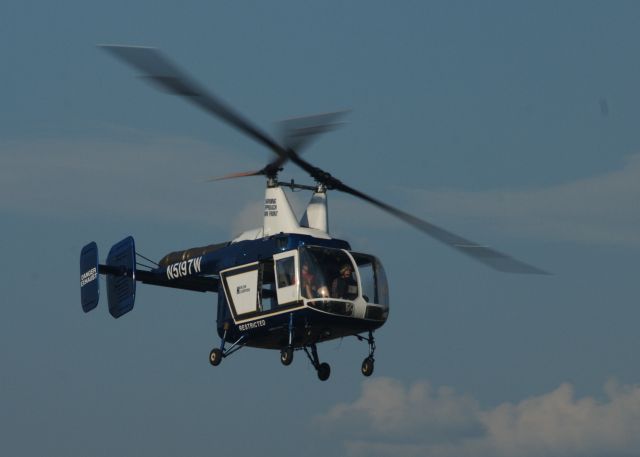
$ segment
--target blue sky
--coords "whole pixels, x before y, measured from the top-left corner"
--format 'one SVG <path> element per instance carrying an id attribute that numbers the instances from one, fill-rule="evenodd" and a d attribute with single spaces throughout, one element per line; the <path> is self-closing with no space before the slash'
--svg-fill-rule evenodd
<path id="1" fill-rule="evenodd" d="M 640 454 L 640 390 L 637 259 L 640 250 L 640 133 L 640 60 L 638 56 L 640 8 L 636 2 L 339 2 L 200 2 L 172 3 L 4 1 L 0 7 L 0 210 L 4 259 L 0 267 L 3 315 L 0 321 L 0 453 L 15 456 L 48 455 L 280 455 L 304 448 L 308 455 L 488 456 L 623 456 Z M 258 224 L 264 183 L 259 178 L 205 185 L 203 178 L 262 167 L 270 153 L 180 99 L 164 95 L 138 80 L 135 72 L 96 48 L 99 42 L 159 46 L 201 82 L 267 130 L 291 116 L 352 108 L 344 128 L 324 136 L 304 156 L 353 186 L 473 240 L 486 243 L 555 274 L 546 278 L 494 273 L 354 199 L 330 193 L 332 233 L 381 258 L 391 283 L 391 317 L 378 334 L 376 374 L 366 382 L 358 370 L 367 348 L 353 339 L 321 345 L 320 356 L 332 365 L 332 379 L 320 384 L 309 364 L 299 356 L 289 368 L 281 366 L 276 352 L 244 350 L 212 369 L 206 356 L 215 343 L 215 296 L 140 286 L 134 311 L 115 322 L 103 304 L 89 316 L 81 312 L 77 284 L 80 247 L 95 239 L 104 255 L 112 244 L 132 234 L 141 253 L 156 259 L 173 250 L 221 241 Z M 300 172 L 289 167 L 282 177 L 306 180 Z M 308 195 L 294 194 L 295 205 L 302 209 Z"/>

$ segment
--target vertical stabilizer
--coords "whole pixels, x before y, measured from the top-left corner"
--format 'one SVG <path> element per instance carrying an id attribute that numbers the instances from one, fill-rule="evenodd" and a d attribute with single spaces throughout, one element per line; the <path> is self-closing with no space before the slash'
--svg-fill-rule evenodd
<path id="1" fill-rule="evenodd" d="M 133 237 L 129 236 L 113 246 L 108 255 L 106 263 L 108 267 L 121 269 L 124 274 L 114 275 L 111 274 L 107 276 L 107 295 L 109 308 L 109 312 L 114 318 L 118 318 L 132 310 L 135 302 L 136 284 L 136 260 L 135 243 Z"/>
<path id="2" fill-rule="evenodd" d="M 80 259 L 80 276 L 81 298 L 82 309 L 85 313 L 91 311 L 98 305 L 99 297 L 99 282 L 98 275 L 99 263 L 97 243 L 91 242 L 82 249 Z"/>

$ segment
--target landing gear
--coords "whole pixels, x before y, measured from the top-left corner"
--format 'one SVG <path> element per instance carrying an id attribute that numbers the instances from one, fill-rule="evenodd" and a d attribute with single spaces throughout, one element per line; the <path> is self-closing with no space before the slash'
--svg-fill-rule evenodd
<path id="1" fill-rule="evenodd" d="M 293 345 L 294 332 L 293 317 L 293 313 L 289 313 L 288 334 L 288 346 L 281 350 L 280 359 L 281 363 L 286 366 L 290 365 L 292 363 L 294 350 Z"/>
<path id="2" fill-rule="evenodd" d="M 321 381 L 323 381 L 327 380 L 330 376 L 331 371 L 330 366 L 328 363 L 324 362 L 319 365 L 317 369 L 317 373 L 318 377 Z"/>
<path id="3" fill-rule="evenodd" d="M 330 377 L 331 369 L 329 364 L 325 362 L 320 363 L 317 351 L 316 343 L 309 346 L 304 346 L 303 348 L 309 359 L 317 372 L 318 378 L 322 381 L 326 381 Z M 308 348 L 312 351 L 310 353 Z"/>
<path id="4" fill-rule="evenodd" d="M 369 354 L 363 361 L 361 367 L 361 371 L 364 376 L 368 377 L 372 375 L 374 370 L 374 364 L 375 360 L 374 355 L 376 347 L 375 340 L 373 335 L 373 331 L 370 330 L 368 338 L 360 335 L 355 336 L 361 341 L 367 341 L 369 348 Z"/>
<path id="5" fill-rule="evenodd" d="M 281 363 L 286 366 L 290 365 L 292 363 L 293 359 L 293 354 L 294 352 L 292 347 L 288 347 L 286 348 L 281 350 L 280 359 Z"/>
<path id="6" fill-rule="evenodd" d="M 362 374 L 367 377 L 371 376 L 374 370 L 374 359 L 370 357 L 366 357 L 362 363 L 361 370 Z"/>
<path id="7" fill-rule="evenodd" d="M 209 357 L 209 361 L 212 366 L 218 366 L 222 360 L 223 356 L 222 352 L 219 348 L 215 348 L 211 350 Z"/>
<path id="8" fill-rule="evenodd" d="M 229 325 L 225 324 L 223 337 L 221 339 L 220 347 L 212 349 L 209 356 L 209 361 L 212 366 L 217 366 L 221 363 L 222 359 L 229 356 L 243 347 L 244 347 L 245 343 L 246 336 L 243 335 L 237 340 L 227 349 L 225 349 L 226 338 Z"/>
<path id="9" fill-rule="evenodd" d="M 304 346 L 302 347 L 317 372 L 318 378 L 322 381 L 326 381 L 330 376 L 331 369 L 329 363 L 320 363 L 317 351 L 316 345 L 315 343 L 308 346 Z M 288 344 L 285 348 L 281 349 L 280 356 L 280 360 L 283 365 L 287 366 L 291 364 L 293 360 L 294 348 L 293 344 L 294 340 L 294 332 L 295 328 L 293 324 L 293 313 L 289 314 L 288 333 Z"/>

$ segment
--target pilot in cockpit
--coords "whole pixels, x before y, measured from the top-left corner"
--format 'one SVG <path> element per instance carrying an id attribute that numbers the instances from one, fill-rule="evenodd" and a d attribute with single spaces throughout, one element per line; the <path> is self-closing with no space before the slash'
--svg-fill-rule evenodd
<path id="1" fill-rule="evenodd" d="M 353 276 L 353 271 L 351 265 L 347 264 L 343 264 L 340 269 L 340 275 L 332 281 L 331 297 L 351 300 L 357 296 L 357 284 L 355 279 Z"/>

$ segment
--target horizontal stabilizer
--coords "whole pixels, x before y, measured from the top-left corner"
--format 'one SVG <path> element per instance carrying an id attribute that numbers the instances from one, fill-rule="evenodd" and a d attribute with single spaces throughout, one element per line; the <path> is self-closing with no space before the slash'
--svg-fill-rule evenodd
<path id="1" fill-rule="evenodd" d="M 136 283 L 135 279 L 136 263 L 135 245 L 133 237 L 129 236 L 113 246 L 110 251 L 106 263 L 107 267 L 113 269 L 118 268 L 123 272 L 119 275 L 108 274 L 106 279 L 107 283 L 107 294 L 109 306 L 109 312 L 114 318 L 118 318 L 132 310 L 135 302 Z"/>
<path id="2" fill-rule="evenodd" d="M 81 298 L 82 309 L 85 313 L 91 311 L 98 305 L 99 299 L 98 261 L 98 250 L 96 242 L 92 242 L 83 247 L 80 258 L 80 276 Z"/>

